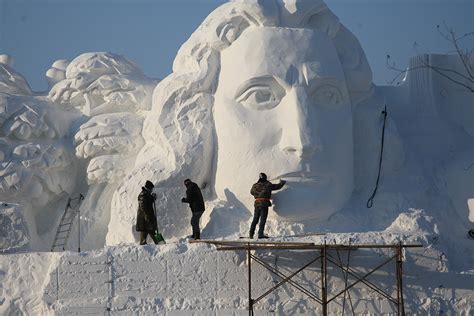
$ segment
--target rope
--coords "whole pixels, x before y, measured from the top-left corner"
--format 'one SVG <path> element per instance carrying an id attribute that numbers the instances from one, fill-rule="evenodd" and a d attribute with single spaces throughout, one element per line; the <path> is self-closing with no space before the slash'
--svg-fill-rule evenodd
<path id="1" fill-rule="evenodd" d="M 386 124 L 387 113 L 386 104 L 385 107 L 382 113 L 384 117 L 382 132 L 381 144 L 381 148 L 379 162 L 378 173 L 375 188 L 371 196 L 368 200 L 366 204 L 367 208 L 371 208 L 373 205 L 373 201 L 377 191 L 380 178 L 382 162 L 383 155 L 384 139 L 385 128 Z"/>

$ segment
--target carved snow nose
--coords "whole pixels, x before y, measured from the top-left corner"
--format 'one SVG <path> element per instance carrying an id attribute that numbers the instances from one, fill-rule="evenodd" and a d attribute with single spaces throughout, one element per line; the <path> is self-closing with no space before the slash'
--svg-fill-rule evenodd
<path id="1" fill-rule="evenodd" d="M 297 87 L 292 89 L 290 93 L 285 97 L 282 116 L 282 137 L 280 143 L 281 148 L 285 153 L 296 155 L 301 158 L 309 158 L 321 147 L 319 138 L 314 134 L 312 125 L 316 124 L 316 119 L 309 116 L 309 108 L 307 94 L 304 88 L 300 87 Z"/>

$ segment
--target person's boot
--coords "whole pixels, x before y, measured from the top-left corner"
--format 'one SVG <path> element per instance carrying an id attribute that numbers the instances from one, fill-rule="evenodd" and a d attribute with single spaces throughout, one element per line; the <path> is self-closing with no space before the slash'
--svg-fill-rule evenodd
<path id="1" fill-rule="evenodd" d="M 253 239 L 254 238 L 254 234 L 250 233 L 249 236 L 250 239 Z"/>
<path id="2" fill-rule="evenodd" d="M 200 232 L 198 232 L 194 234 L 194 238 L 195 240 L 199 240 L 200 238 Z"/>
<path id="3" fill-rule="evenodd" d="M 258 239 L 267 239 L 270 237 L 266 235 L 260 235 L 259 234 Z"/>

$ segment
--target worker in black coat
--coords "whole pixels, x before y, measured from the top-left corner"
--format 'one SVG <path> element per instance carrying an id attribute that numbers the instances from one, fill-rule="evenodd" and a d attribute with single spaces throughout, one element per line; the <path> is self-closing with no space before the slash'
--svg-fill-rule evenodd
<path id="1" fill-rule="evenodd" d="M 184 203 L 189 203 L 190 208 L 192 213 L 191 224 L 193 233 L 190 237 L 196 240 L 200 238 L 200 231 L 199 222 L 202 215 L 205 209 L 203 197 L 200 189 L 198 185 L 190 180 L 191 179 L 187 179 L 183 182 L 186 187 L 186 197 L 181 200 Z"/>
<path id="2" fill-rule="evenodd" d="M 152 238 L 156 245 L 158 241 L 155 237 L 155 232 L 157 229 L 157 221 L 154 208 L 154 204 L 156 196 L 153 192 L 154 184 L 150 181 L 146 181 L 145 187 L 143 187 L 138 197 L 138 205 L 136 227 L 136 231 L 140 231 L 140 245 L 146 244 L 146 240 L 148 235 Z"/>

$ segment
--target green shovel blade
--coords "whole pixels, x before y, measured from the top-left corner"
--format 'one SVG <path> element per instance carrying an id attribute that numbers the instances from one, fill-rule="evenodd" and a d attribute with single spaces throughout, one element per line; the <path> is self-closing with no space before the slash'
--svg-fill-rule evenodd
<path id="1" fill-rule="evenodd" d="M 162 235 L 162 234 L 157 231 L 155 231 L 155 236 L 154 234 L 155 239 L 159 242 L 163 242 L 166 243 Z"/>

